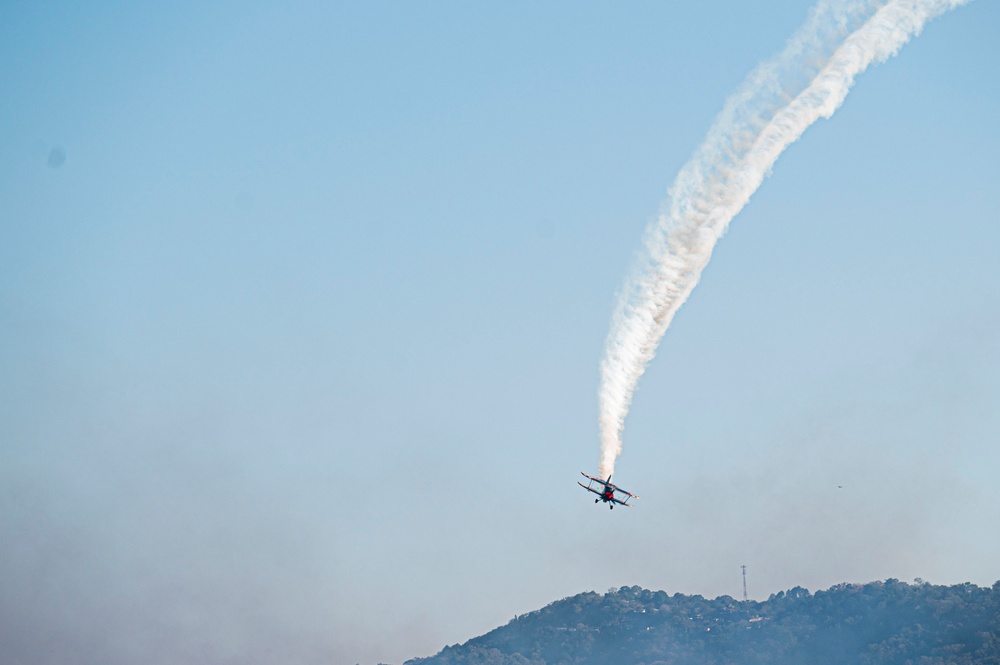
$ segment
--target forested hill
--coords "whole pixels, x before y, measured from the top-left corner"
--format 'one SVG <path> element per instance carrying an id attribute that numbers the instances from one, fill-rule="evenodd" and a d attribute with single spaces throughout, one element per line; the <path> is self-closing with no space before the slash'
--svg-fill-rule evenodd
<path id="1" fill-rule="evenodd" d="M 728 596 L 712 599 L 626 587 L 603 594 L 585 593 L 557 601 L 540 610 L 514 618 L 508 624 L 463 644 L 447 647 L 433 657 L 410 660 L 406 665 L 544 665 L 567 664 L 592 665 L 878 665 L 1000 665 L 1000 581 L 988 589 L 973 585 L 939 586 L 922 583 L 909 584 L 893 580 L 863 584 L 842 584 L 813 594 L 799 587 L 771 596 L 766 602 L 738 601 Z"/>

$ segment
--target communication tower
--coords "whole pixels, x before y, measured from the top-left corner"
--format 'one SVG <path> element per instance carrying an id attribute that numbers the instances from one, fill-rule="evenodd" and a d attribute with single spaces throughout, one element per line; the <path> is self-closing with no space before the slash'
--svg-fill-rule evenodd
<path id="1" fill-rule="evenodd" d="M 742 565 L 743 590 L 743 600 L 746 601 L 748 600 L 747 588 L 746 583 L 746 573 L 747 567 L 746 565 Z"/>

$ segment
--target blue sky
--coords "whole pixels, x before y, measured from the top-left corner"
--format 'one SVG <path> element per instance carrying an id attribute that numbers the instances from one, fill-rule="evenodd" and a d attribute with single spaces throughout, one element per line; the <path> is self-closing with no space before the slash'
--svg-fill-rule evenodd
<path id="1" fill-rule="evenodd" d="M 741 593 L 740 564 L 747 564 L 750 595 L 884 578 L 990 584 L 996 580 L 1000 400 L 1000 222 L 997 3 L 978 1 L 934 21 L 894 59 L 863 74 L 840 111 L 791 146 L 727 234 L 639 386 L 614 479 L 644 497 L 632 512 L 599 510 L 575 484 L 577 471 L 597 469 L 597 369 L 616 293 L 669 184 L 747 71 L 781 47 L 806 15 L 810 2 L 729 3 L 431 3 L 6 3 L 0 11 L 0 533 L 0 642 L 16 662 L 399 662 L 460 642 L 561 597 L 625 584 L 711 596 Z"/>

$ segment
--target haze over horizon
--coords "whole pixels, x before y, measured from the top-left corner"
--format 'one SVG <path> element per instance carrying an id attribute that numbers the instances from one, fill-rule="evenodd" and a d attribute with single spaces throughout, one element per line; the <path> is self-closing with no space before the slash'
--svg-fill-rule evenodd
<path id="1" fill-rule="evenodd" d="M 730 94 L 757 64 L 779 52 L 808 14 L 810 0 L 780 0 L 761 7 L 712 0 L 683 6 L 657 3 L 354 4 L 352 3 L 6 4 L 0 10 L 0 202 L 0 648 L 13 663 L 394 663 L 431 654 L 568 595 L 626 585 L 712 597 L 741 594 L 740 564 L 747 564 L 749 596 L 889 578 L 990 586 L 997 580 L 1000 432 L 1000 189 L 998 3 L 977 1 L 932 21 L 898 56 L 861 74 L 843 107 L 790 146 L 718 245 L 698 287 L 674 321 L 634 398 L 614 481 L 643 497 L 633 511 L 599 509 L 575 483 L 579 471 L 596 472 L 598 366 L 614 302 L 647 224 Z"/>

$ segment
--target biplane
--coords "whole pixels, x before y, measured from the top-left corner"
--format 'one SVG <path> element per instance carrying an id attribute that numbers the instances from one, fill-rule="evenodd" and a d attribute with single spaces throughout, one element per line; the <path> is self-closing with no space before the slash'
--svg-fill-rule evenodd
<path id="1" fill-rule="evenodd" d="M 594 503 L 601 501 L 609 504 L 609 509 L 613 509 L 615 504 L 622 505 L 628 507 L 634 507 L 627 502 L 631 499 L 637 499 L 640 497 L 612 484 L 610 474 L 606 481 L 600 479 L 581 472 L 584 477 L 588 478 L 588 484 L 586 485 L 578 481 L 579 486 L 599 496 Z M 619 498 L 616 494 L 624 495 L 624 499 Z"/>

